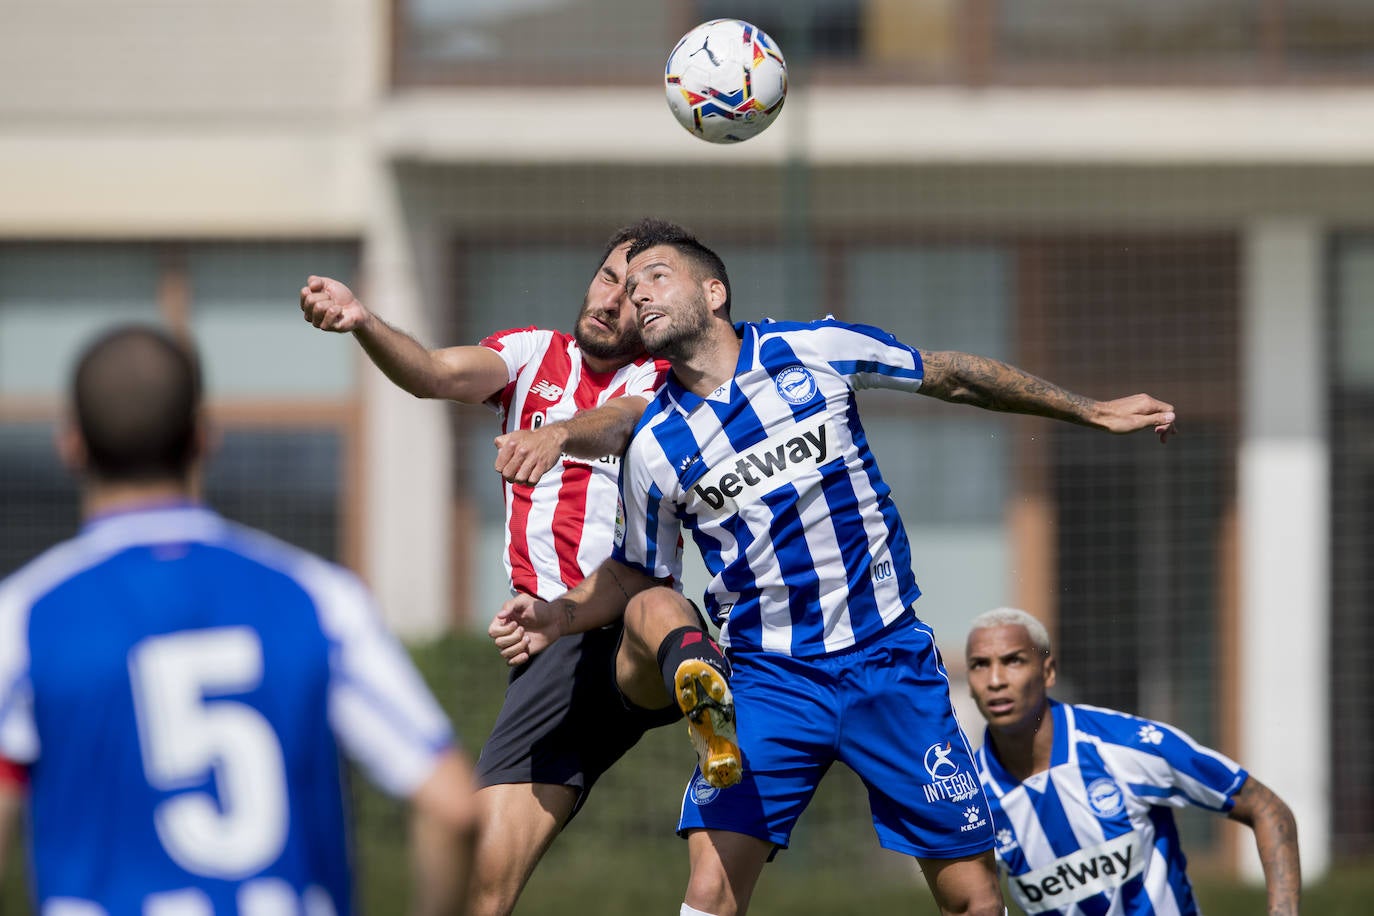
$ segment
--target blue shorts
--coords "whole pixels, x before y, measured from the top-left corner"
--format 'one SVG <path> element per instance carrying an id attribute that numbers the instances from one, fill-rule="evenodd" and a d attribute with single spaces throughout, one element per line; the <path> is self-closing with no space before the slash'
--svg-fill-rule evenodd
<path id="1" fill-rule="evenodd" d="M 711 788 L 697 771 L 685 793 L 678 833 L 701 828 L 743 833 L 786 848 L 793 828 L 832 763 L 842 761 L 859 776 L 867 788 L 874 826 L 882 847 L 922 858 L 956 858 L 993 849 L 992 823 L 969 748 L 951 707 L 948 678 L 936 649 L 933 634 L 924 623 L 908 621 L 895 625 L 868 645 L 812 660 L 761 651 L 731 655 L 737 733 L 745 767 L 742 782 L 725 790 Z"/>

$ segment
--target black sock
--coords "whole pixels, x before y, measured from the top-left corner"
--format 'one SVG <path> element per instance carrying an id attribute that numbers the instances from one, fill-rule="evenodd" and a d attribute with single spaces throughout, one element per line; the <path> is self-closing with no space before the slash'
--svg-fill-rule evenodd
<path id="1" fill-rule="evenodd" d="M 730 665 L 715 642 L 701 627 L 683 626 L 669 633 L 658 648 L 657 658 L 668 696 L 675 699 L 677 694 L 675 675 L 678 667 L 685 659 L 700 659 L 711 665 L 728 680 L 730 673 Z"/>

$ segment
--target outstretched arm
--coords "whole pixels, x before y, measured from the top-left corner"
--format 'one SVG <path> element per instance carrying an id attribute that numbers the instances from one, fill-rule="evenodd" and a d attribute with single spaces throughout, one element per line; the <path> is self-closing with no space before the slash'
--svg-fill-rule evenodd
<path id="1" fill-rule="evenodd" d="M 1174 407 L 1144 393 L 1109 401 L 1100 401 L 1076 394 L 1001 361 L 958 351 L 923 351 L 919 352 L 924 364 L 924 376 L 919 392 L 954 403 L 966 404 L 990 410 L 1036 415 L 1061 420 L 1120 434 L 1151 428 L 1165 441 L 1176 432 Z"/>
<path id="2" fill-rule="evenodd" d="M 300 292 L 301 309 L 305 320 L 320 329 L 337 333 L 352 333 L 374 364 L 397 386 L 418 398 L 439 398 L 478 405 L 499 393 L 509 380 L 505 363 L 495 352 L 481 346 L 466 346 L 429 350 L 409 335 L 391 326 L 368 310 L 345 284 L 327 277 L 311 276 Z"/>
<path id="3" fill-rule="evenodd" d="M 1275 793 L 1251 775 L 1237 794 L 1233 807 L 1228 813 L 1229 818 L 1252 828 L 1265 877 L 1268 916 L 1295 916 L 1299 913 L 1301 878 L 1296 822 L 1290 809 Z"/>
<path id="4" fill-rule="evenodd" d="M 564 453 L 586 459 L 623 454 L 648 400 L 637 395 L 615 398 L 596 408 L 581 412 L 566 420 L 548 424 L 536 429 L 518 429 L 496 437 L 497 454 L 495 468 L 508 482 L 531 485 L 558 462 Z"/>
<path id="5" fill-rule="evenodd" d="M 505 603 L 489 625 L 488 633 L 510 666 L 520 665 L 564 635 L 592 630 L 610 623 L 622 615 L 631 597 L 646 589 L 665 583 L 609 558 L 577 586 L 549 603 L 524 594 L 518 595 Z"/>

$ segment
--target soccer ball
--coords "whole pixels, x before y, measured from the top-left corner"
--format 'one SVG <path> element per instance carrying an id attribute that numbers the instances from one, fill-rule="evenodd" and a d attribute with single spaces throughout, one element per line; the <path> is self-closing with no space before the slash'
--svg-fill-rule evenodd
<path id="1" fill-rule="evenodd" d="M 775 41 L 753 24 L 733 19 L 716 19 L 697 26 L 681 38 L 668 57 L 665 69 L 665 88 L 669 106 L 679 123 L 694 135 L 712 143 L 737 143 L 760 133 L 773 122 L 784 104 L 787 90 L 786 63 Z"/>

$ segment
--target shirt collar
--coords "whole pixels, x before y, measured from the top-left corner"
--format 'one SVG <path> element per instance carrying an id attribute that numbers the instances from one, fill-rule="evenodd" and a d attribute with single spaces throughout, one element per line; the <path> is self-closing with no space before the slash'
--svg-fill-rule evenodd
<path id="1" fill-rule="evenodd" d="M 222 519 L 217 513 L 200 503 L 187 499 L 172 498 L 150 501 L 92 515 L 84 520 L 80 530 L 83 535 L 146 538 L 150 541 L 170 540 L 222 524 Z"/>
<path id="2" fill-rule="evenodd" d="M 717 392 L 726 389 L 726 397 L 738 377 L 754 367 L 757 344 L 757 325 L 751 322 L 740 321 L 734 324 L 736 334 L 742 341 L 733 376 L 725 382 Z M 664 387 L 673 405 L 682 416 L 687 416 L 707 400 L 714 396 L 702 397 L 685 388 L 677 378 L 675 373 L 670 372 Z"/>

